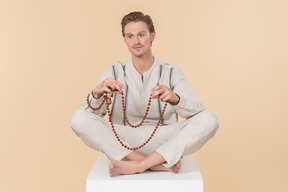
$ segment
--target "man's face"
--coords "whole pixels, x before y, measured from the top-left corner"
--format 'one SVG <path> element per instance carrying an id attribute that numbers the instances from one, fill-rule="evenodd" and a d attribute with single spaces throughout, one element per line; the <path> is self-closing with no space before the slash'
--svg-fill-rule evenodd
<path id="1" fill-rule="evenodd" d="M 139 22 L 131 22 L 126 25 L 124 29 L 125 35 L 124 40 L 128 48 L 132 55 L 140 57 L 144 55 L 149 51 L 151 51 L 151 42 L 154 40 L 155 36 L 155 32 L 154 32 L 151 34 L 150 34 L 146 24 L 146 23 L 141 21 Z"/>

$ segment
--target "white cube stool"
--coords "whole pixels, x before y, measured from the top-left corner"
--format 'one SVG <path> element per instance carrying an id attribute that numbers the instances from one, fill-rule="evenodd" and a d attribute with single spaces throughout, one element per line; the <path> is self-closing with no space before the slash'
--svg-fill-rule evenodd
<path id="1" fill-rule="evenodd" d="M 203 182 L 202 177 L 197 165 L 195 158 L 191 157 L 185 157 L 181 159 L 181 163 L 182 167 L 181 171 L 177 174 L 169 172 L 161 171 L 150 171 L 148 170 L 143 173 L 139 174 L 127 175 L 121 175 L 114 177 L 110 177 L 108 168 L 110 161 L 107 157 L 98 157 L 95 161 L 86 181 L 86 192 L 136 192 L 173 192 L 177 191 L 186 192 L 203 192 Z"/>

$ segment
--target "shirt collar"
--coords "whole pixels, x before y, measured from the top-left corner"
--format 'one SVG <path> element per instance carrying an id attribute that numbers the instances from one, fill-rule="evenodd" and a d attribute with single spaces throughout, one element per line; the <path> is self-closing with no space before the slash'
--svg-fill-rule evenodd
<path id="1" fill-rule="evenodd" d="M 156 67 L 157 64 L 158 66 L 158 61 L 156 57 L 155 58 L 153 55 L 154 61 L 152 65 L 148 70 L 143 73 L 143 75 L 144 77 L 146 73 L 147 74 L 151 71 Z M 134 66 L 132 60 L 132 56 L 128 61 L 127 63 L 127 67 L 131 68 L 133 71 L 134 72 L 140 75 L 140 76 L 142 75 L 138 73 L 138 72 Z"/>

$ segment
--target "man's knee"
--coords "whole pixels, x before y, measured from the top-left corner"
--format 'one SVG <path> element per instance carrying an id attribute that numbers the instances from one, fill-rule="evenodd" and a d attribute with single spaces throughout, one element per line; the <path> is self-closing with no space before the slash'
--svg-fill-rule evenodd
<path id="1" fill-rule="evenodd" d="M 87 114 L 81 109 L 79 109 L 75 111 L 72 115 L 70 121 L 70 125 L 75 134 L 79 136 L 81 131 L 81 126 L 82 128 L 85 123 L 85 119 L 88 119 L 86 118 L 85 118 Z"/>
<path id="2" fill-rule="evenodd" d="M 201 114 L 205 116 L 206 121 L 208 125 L 207 125 L 211 130 L 212 133 L 213 131 L 213 136 L 214 136 L 216 132 L 219 128 L 219 123 L 218 119 L 215 114 L 212 111 L 206 110 L 200 113 L 203 113 Z"/>

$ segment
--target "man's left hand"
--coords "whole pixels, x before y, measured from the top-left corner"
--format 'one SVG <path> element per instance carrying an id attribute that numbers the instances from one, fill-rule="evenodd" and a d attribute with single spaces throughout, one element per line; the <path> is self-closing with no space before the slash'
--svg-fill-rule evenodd
<path id="1" fill-rule="evenodd" d="M 151 93 L 153 93 L 152 97 L 150 98 L 154 99 L 159 97 L 162 102 L 168 102 L 173 105 L 177 105 L 178 104 L 180 100 L 179 96 L 168 88 L 167 86 L 163 85 L 159 85 L 150 90 Z"/>

